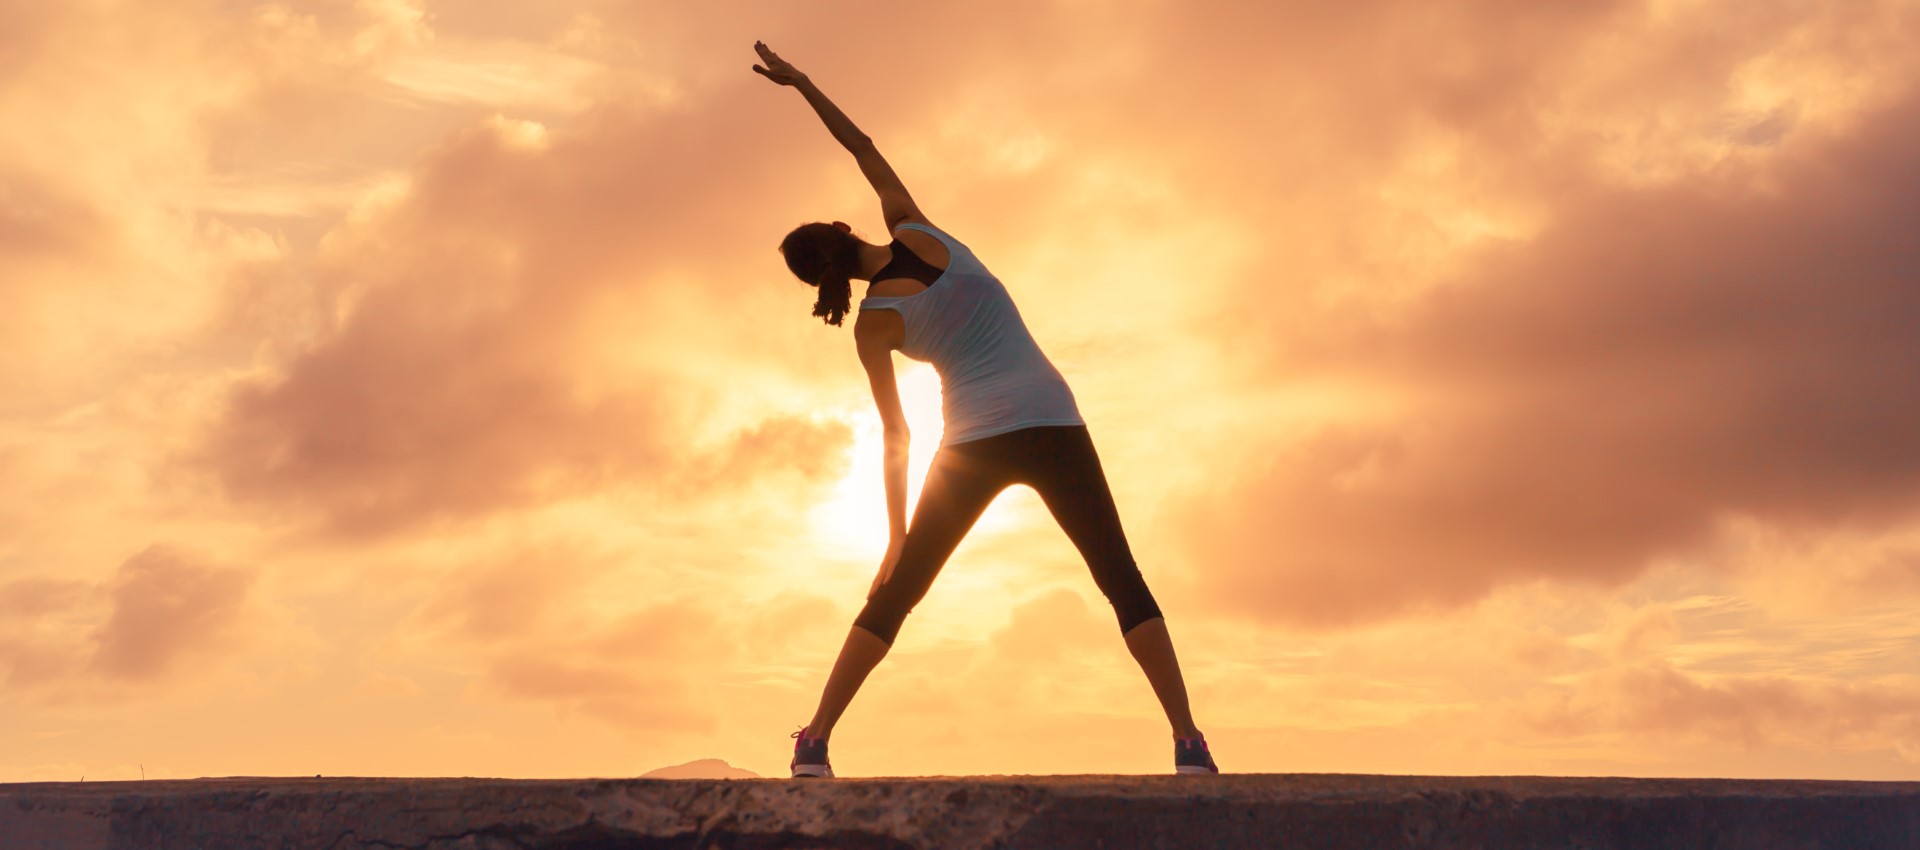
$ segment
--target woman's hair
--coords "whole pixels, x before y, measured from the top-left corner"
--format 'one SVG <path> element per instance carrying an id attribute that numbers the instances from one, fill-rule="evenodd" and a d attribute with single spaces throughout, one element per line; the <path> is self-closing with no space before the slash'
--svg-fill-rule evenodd
<path id="1" fill-rule="evenodd" d="M 811 315 L 822 317 L 829 325 L 840 326 L 843 316 L 850 310 L 851 278 L 858 270 L 860 239 L 830 223 L 814 222 L 798 226 L 785 237 L 779 247 L 789 268 L 796 277 L 818 289 L 818 296 Z"/>

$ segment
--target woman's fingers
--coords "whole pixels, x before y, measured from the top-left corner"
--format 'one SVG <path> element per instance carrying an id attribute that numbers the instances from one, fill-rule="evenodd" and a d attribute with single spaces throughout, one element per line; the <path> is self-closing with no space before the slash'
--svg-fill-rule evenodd
<path id="1" fill-rule="evenodd" d="M 751 67 L 754 71 L 781 85 L 796 85 L 806 77 L 790 64 L 781 59 L 761 42 L 756 41 L 755 48 L 762 58 L 765 66 L 757 64 Z"/>
<path id="2" fill-rule="evenodd" d="M 774 68 L 788 69 L 790 66 L 762 42 L 755 42 L 755 48 L 769 67 Z"/>

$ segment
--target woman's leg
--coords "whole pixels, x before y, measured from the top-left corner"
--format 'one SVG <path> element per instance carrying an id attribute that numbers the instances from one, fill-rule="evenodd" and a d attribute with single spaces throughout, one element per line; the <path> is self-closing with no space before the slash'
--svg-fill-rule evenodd
<path id="1" fill-rule="evenodd" d="M 804 731 L 808 737 L 828 738 L 832 729 L 870 672 L 885 656 L 890 648 L 889 643 L 858 625 L 851 628 L 822 693 L 816 712 Z"/>
<path id="2" fill-rule="evenodd" d="M 1124 633 L 1124 639 L 1131 653 L 1147 677 L 1177 737 L 1194 738 L 1203 736 L 1193 720 L 1183 679 L 1166 624 L 1162 617 L 1153 617 Z"/>
<path id="3" fill-rule="evenodd" d="M 1126 644 L 1149 681 L 1177 737 L 1199 737 L 1201 733 L 1194 724 L 1181 671 L 1164 619 L 1130 552 L 1106 478 L 1087 430 L 1083 427 L 1052 427 L 1032 429 L 1039 438 L 1025 457 L 1028 483 L 1034 488 L 1088 564 L 1098 587 L 1114 607 Z"/>
<path id="4" fill-rule="evenodd" d="M 1007 485 L 978 447 L 968 443 L 965 450 L 947 446 L 938 451 L 924 483 L 896 565 L 890 577 L 873 592 L 857 618 L 836 661 L 806 735 L 826 738 L 873 668 L 885 657 L 906 615 L 923 598 L 940 569 L 992 499 Z"/>

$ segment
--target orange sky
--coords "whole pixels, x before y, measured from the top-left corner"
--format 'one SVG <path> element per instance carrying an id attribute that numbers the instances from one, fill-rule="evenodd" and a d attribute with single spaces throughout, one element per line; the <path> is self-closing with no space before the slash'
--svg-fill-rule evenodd
<path id="1" fill-rule="evenodd" d="M 822 326 L 774 248 L 794 224 L 839 218 L 878 238 L 878 201 L 799 96 L 750 72 L 758 38 L 806 71 L 878 143 L 931 219 L 967 243 L 1007 285 L 1088 416 L 1133 546 L 1181 652 L 1197 716 L 1225 770 L 1920 778 L 1920 241 L 1920 4 L 1912 0 L 1579 2 L 729 4 L 376 0 L 0 3 L 0 658 L 0 781 L 275 775 L 628 776 L 705 756 L 778 777 L 885 548 L 875 412 L 847 330 Z M 1167 772 L 1167 727 L 1086 569 L 1030 490 L 1006 493 L 958 551 L 834 735 L 841 775 Z M 938 441 L 938 381 L 919 365 L 902 372 L 920 467 Z"/>

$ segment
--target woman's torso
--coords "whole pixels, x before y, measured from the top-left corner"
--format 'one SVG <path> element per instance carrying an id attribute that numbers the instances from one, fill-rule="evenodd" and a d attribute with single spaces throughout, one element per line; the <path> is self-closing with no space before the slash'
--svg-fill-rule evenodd
<path id="1" fill-rule="evenodd" d="M 896 228 L 895 240 L 915 255 L 882 270 L 859 305 L 862 310 L 889 310 L 899 315 L 902 326 L 900 351 L 910 358 L 933 364 L 941 379 L 945 428 L 942 445 L 978 439 L 1029 426 L 1083 424 L 1069 387 L 1032 338 L 1004 286 L 965 245 L 932 225 L 905 223 Z M 931 283 L 887 274 L 896 267 L 919 267 Z"/>

